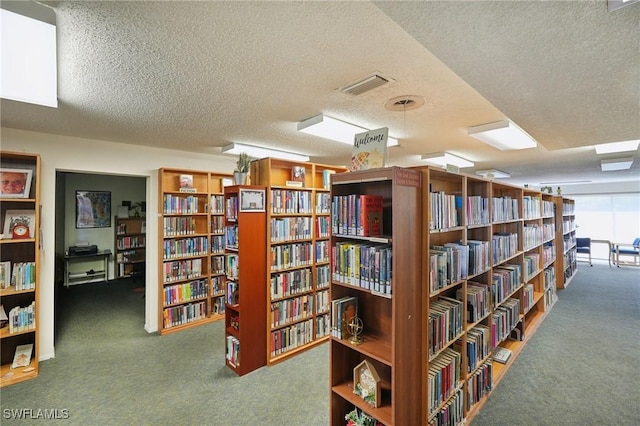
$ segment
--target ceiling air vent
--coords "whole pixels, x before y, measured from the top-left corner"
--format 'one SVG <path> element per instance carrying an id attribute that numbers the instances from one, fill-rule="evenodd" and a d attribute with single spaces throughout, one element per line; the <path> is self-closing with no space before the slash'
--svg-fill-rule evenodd
<path id="1" fill-rule="evenodd" d="M 354 95 L 358 95 L 381 86 L 393 81 L 392 79 L 384 77 L 378 73 L 374 73 L 358 81 L 352 83 L 340 89 L 344 93 Z"/>

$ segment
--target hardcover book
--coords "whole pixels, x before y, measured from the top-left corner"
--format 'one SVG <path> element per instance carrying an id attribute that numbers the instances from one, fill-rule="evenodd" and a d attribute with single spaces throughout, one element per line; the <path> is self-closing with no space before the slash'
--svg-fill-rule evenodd
<path id="1" fill-rule="evenodd" d="M 305 180 L 306 171 L 304 166 L 293 166 L 291 172 L 291 180 L 294 182 L 300 182 L 304 184 Z"/>
<path id="2" fill-rule="evenodd" d="M 364 170 L 385 167 L 387 156 L 387 148 L 388 128 L 384 128 L 373 130 L 361 133 L 355 135 L 350 168 L 351 171 Z"/>
<path id="3" fill-rule="evenodd" d="M 357 235 L 360 236 L 378 236 L 382 235 L 383 203 L 383 197 L 378 195 L 360 195 L 359 225 Z"/>

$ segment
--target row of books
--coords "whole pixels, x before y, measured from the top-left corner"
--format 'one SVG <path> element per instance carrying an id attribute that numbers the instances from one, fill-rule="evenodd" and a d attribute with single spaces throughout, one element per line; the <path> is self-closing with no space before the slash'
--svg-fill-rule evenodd
<path id="1" fill-rule="evenodd" d="M 197 233 L 197 225 L 195 217 L 191 216 L 185 217 L 163 217 L 163 235 L 166 237 L 192 235 Z"/>
<path id="2" fill-rule="evenodd" d="M 131 248 L 141 248 L 145 247 L 146 241 L 145 236 L 128 236 L 122 237 L 117 238 L 117 250 L 123 250 Z"/>
<path id="3" fill-rule="evenodd" d="M 320 265 L 316 267 L 316 289 L 327 288 L 329 287 L 331 279 L 331 273 L 329 265 Z"/>
<path id="4" fill-rule="evenodd" d="M 272 357 L 279 355 L 311 342 L 313 339 L 313 327 L 314 325 L 313 318 L 305 321 L 294 324 L 288 327 L 276 330 L 271 332 L 270 353 Z"/>
<path id="5" fill-rule="evenodd" d="M 220 254 L 224 253 L 225 246 L 224 237 L 223 235 L 215 235 L 211 236 L 211 254 Z"/>
<path id="6" fill-rule="evenodd" d="M 237 219 L 238 211 L 238 197 L 236 196 L 231 196 L 227 198 L 226 202 L 225 215 L 228 220 L 235 220 Z"/>
<path id="7" fill-rule="evenodd" d="M 225 268 L 225 256 L 223 255 L 219 255 L 215 256 L 211 256 L 211 272 L 212 274 L 223 275 L 226 273 Z"/>
<path id="8" fill-rule="evenodd" d="M 239 230 L 238 225 L 229 225 L 225 227 L 225 248 L 230 249 L 237 249 L 239 240 Z"/>
<path id="9" fill-rule="evenodd" d="M 186 238 L 163 240 L 163 259 L 166 260 L 190 256 L 200 256 L 209 254 L 209 241 L 207 237 L 190 237 Z"/>
<path id="10" fill-rule="evenodd" d="M 36 277 L 36 266 L 35 262 L 17 262 L 5 261 L 0 263 L 0 289 L 4 289 L 14 285 L 16 291 L 31 290 L 35 289 Z"/>
<path id="11" fill-rule="evenodd" d="M 485 396 L 491 392 L 493 385 L 492 377 L 493 365 L 491 359 L 482 364 L 476 371 L 467 381 L 467 410 L 469 410 Z"/>
<path id="12" fill-rule="evenodd" d="M 36 314 L 35 301 L 32 301 L 29 305 L 24 307 L 16 306 L 10 309 L 7 317 L 8 321 L 9 333 L 11 334 L 35 329 L 36 325 Z"/>
<path id="13" fill-rule="evenodd" d="M 315 336 L 316 334 L 316 339 L 321 338 L 330 334 L 331 329 L 330 316 L 328 315 L 320 315 L 315 317 L 315 321 L 316 331 Z"/>
<path id="14" fill-rule="evenodd" d="M 530 279 L 539 272 L 540 268 L 540 255 L 537 253 L 530 253 L 525 255 L 523 259 L 524 271 L 524 280 L 526 281 Z"/>
<path id="15" fill-rule="evenodd" d="M 330 241 L 317 241 L 315 244 L 315 262 L 320 263 L 329 262 L 330 248 Z"/>
<path id="16" fill-rule="evenodd" d="M 276 245 L 270 247 L 270 254 L 269 263 L 271 271 L 279 271 L 284 269 L 300 267 L 311 265 L 313 262 L 313 245 L 310 243 L 294 243 L 292 244 Z"/>
<path id="17" fill-rule="evenodd" d="M 312 214 L 312 194 L 310 191 L 300 190 L 278 189 L 271 189 L 270 210 L 274 214 Z"/>
<path id="18" fill-rule="evenodd" d="M 489 225 L 489 202 L 488 198 L 480 196 L 467 196 L 467 206 L 466 213 L 467 225 L 471 226 L 480 225 Z"/>
<path id="19" fill-rule="evenodd" d="M 439 246 L 432 246 L 429 251 L 430 267 L 430 291 L 434 292 L 451 284 L 471 276 L 486 272 L 489 268 L 489 245 L 488 241 L 471 240 L 466 243 L 468 244 L 449 243 Z"/>
<path id="20" fill-rule="evenodd" d="M 303 217 L 294 217 L 272 218 L 270 222 L 270 239 L 271 243 L 290 241 L 308 239 L 312 239 L 312 218 L 307 216 Z"/>
<path id="21" fill-rule="evenodd" d="M 270 308 L 271 314 L 271 327 L 273 328 L 278 327 L 303 319 L 311 317 L 314 312 L 314 308 L 313 304 L 314 300 L 311 294 L 305 294 L 298 297 L 272 302 Z"/>
<path id="22" fill-rule="evenodd" d="M 461 354 L 450 348 L 446 348 L 441 354 L 429 363 L 428 382 L 428 399 L 429 415 L 433 414 L 439 407 L 446 400 L 460 387 L 461 373 Z"/>
<path id="23" fill-rule="evenodd" d="M 226 302 L 230 305 L 235 305 L 239 304 L 239 283 L 236 281 L 230 280 L 226 282 L 227 287 L 226 298 Z"/>
<path id="24" fill-rule="evenodd" d="M 164 328 L 169 328 L 200 320 L 206 318 L 207 314 L 207 305 L 205 301 L 193 303 L 163 309 L 163 324 Z"/>
<path id="25" fill-rule="evenodd" d="M 462 202 L 462 196 L 457 195 L 447 194 L 443 191 L 437 192 L 430 192 L 430 203 L 431 211 L 429 227 L 430 230 L 439 229 L 446 229 L 456 227 L 462 225 L 461 216 L 463 207 Z"/>
<path id="26" fill-rule="evenodd" d="M 312 272 L 310 268 L 305 268 L 289 271 L 281 272 L 276 274 L 272 274 L 270 280 L 270 290 L 271 300 L 275 300 L 297 294 L 307 292 L 312 290 Z"/>
<path id="27" fill-rule="evenodd" d="M 577 243 L 577 239 L 575 235 L 576 234 L 570 234 L 568 235 L 564 235 L 563 240 L 563 251 L 566 252 L 575 247 Z"/>
<path id="28" fill-rule="evenodd" d="M 225 255 L 225 268 L 226 276 L 230 279 L 237 279 L 239 275 L 239 258 L 238 254 L 234 253 L 229 253 Z"/>
<path id="29" fill-rule="evenodd" d="M 338 235 L 364 236 L 365 237 L 380 236 L 383 232 L 383 197 L 379 195 L 365 195 L 351 194 L 349 195 L 333 196 L 331 207 L 331 230 L 333 234 Z"/>
<path id="30" fill-rule="evenodd" d="M 211 214 L 223 214 L 225 205 L 224 202 L 224 196 L 222 195 L 212 195 L 210 198 L 209 208 Z"/>
<path id="31" fill-rule="evenodd" d="M 510 335 L 511 330 L 515 328 L 519 321 L 520 307 L 520 303 L 519 299 L 514 298 L 510 298 L 494 309 L 491 325 L 492 329 L 492 346 L 494 347 Z"/>
<path id="32" fill-rule="evenodd" d="M 541 201 L 542 201 L 540 196 L 523 195 L 523 215 L 524 219 L 533 219 L 540 218 L 542 214 L 542 206 Z"/>
<path id="33" fill-rule="evenodd" d="M 464 307 L 462 301 L 455 299 L 441 296 L 436 299 L 431 301 L 429 307 L 428 330 L 429 335 L 428 344 L 429 356 L 431 357 L 450 345 L 461 335 L 464 329 Z"/>
<path id="34" fill-rule="evenodd" d="M 493 265 L 497 264 L 517 254 L 518 252 L 518 233 L 497 233 L 492 236 L 492 249 Z"/>
<path id="35" fill-rule="evenodd" d="M 231 335 L 226 335 L 226 352 L 225 356 L 227 361 L 236 368 L 240 366 L 240 341 L 235 337 Z"/>
<path id="36" fill-rule="evenodd" d="M 363 244 L 348 242 L 337 242 L 332 251 L 332 277 L 334 281 L 359 287 L 388 295 L 392 294 L 391 282 L 392 278 L 392 247 L 387 244 Z"/>
<path id="37" fill-rule="evenodd" d="M 164 305 L 166 306 L 174 304 L 207 297 L 209 293 L 209 285 L 206 279 L 202 279 L 198 280 L 192 281 L 186 283 L 175 285 L 165 286 L 163 290 L 164 292 Z"/>
<path id="38" fill-rule="evenodd" d="M 552 265 L 544 269 L 543 274 L 543 278 L 544 288 L 547 289 L 551 287 L 555 288 L 556 286 L 556 280 L 555 269 Z"/>
<path id="39" fill-rule="evenodd" d="M 493 279 L 491 289 L 493 300 L 493 306 L 496 307 L 504 301 L 508 297 L 519 288 L 522 283 L 522 274 L 521 265 L 517 264 L 504 264 L 494 269 L 492 276 Z"/>
<path id="40" fill-rule="evenodd" d="M 346 296 L 331 301 L 331 336 L 340 339 L 352 337 L 352 330 L 349 329 L 349 323 L 358 316 L 358 298 L 355 296 Z"/>
<path id="41" fill-rule="evenodd" d="M 492 205 L 491 208 L 492 222 L 495 223 L 519 220 L 519 204 L 518 199 L 507 196 L 503 197 L 493 197 L 491 201 Z"/>
<path id="42" fill-rule="evenodd" d="M 222 216 L 211 216 L 210 223 L 210 232 L 213 234 L 222 234 L 224 231 L 224 219 L 226 219 Z"/>
<path id="43" fill-rule="evenodd" d="M 466 353 L 467 359 L 467 373 L 472 373 L 491 352 L 492 346 L 491 331 L 489 327 L 483 324 L 478 324 L 467 331 Z M 457 347 L 459 351 L 462 351 L 462 342 L 459 338 L 454 347 Z"/>
<path id="44" fill-rule="evenodd" d="M 177 281 L 192 279 L 202 277 L 202 259 L 188 259 L 190 260 L 185 260 L 165 262 L 163 265 L 163 271 L 164 283 L 169 283 Z"/>
<path id="45" fill-rule="evenodd" d="M 533 306 L 534 302 L 534 288 L 533 284 L 528 283 L 523 286 L 523 296 L 522 298 L 523 310 L 525 313 L 529 311 L 529 309 Z"/>
<path id="46" fill-rule="evenodd" d="M 330 312 L 330 294 L 328 290 L 323 290 L 325 291 L 320 291 L 315 294 L 315 298 L 316 314 L 321 314 Z"/>
<path id="47" fill-rule="evenodd" d="M 316 219 L 316 223 L 315 232 L 316 238 L 327 238 L 331 236 L 331 231 L 330 218 L 327 216 L 317 216 Z"/>
<path id="48" fill-rule="evenodd" d="M 543 226 L 543 241 L 546 242 L 553 240 L 555 237 L 555 224 L 551 223 L 544 223 Z"/>
<path id="49" fill-rule="evenodd" d="M 316 214 L 329 214 L 331 211 L 331 197 L 329 193 L 320 192 L 316 194 L 316 201 L 315 210 Z"/>
<path id="50" fill-rule="evenodd" d="M 490 303 L 489 288 L 488 284 L 470 281 L 468 281 L 466 288 L 467 301 L 466 312 L 466 321 L 469 323 L 473 323 L 478 321 L 488 315 L 490 308 Z M 456 290 L 456 299 L 463 300 L 464 295 L 462 287 Z"/>
<path id="51" fill-rule="evenodd" d="M 464 413 L 464 400 L 463 396 L 464 394 L 462 388 L 458 388 L 452 397 L 448 399 L 441 409 L 430 418 L 428 424 L 430 426 L 455 426 L 465 424 Z"/>
<path id="52" fill-rule="evenodd" d="M 211 283 L 212 295 L 215 296 L 220 296 L 225 294 L 224 285 L 224 280 L 219 276 L 214 276 L 216 277 L 211 277 Z"/>
<path id="53" fill-rule="evenodd" d="M 571 218 L 572 219 L 564 219 L 563 222 L 563 233 L 567 233 L 576 230 L 576 228 L 575 219 Z"/>
<path id="54" fill-rule="evenodd" d="M 170 194 L 164 194 L 163 199 L 163 214 L 189 214 L 204 213 L 203 209 L 201 209 L 204 205 L 198 196 L 181 196 Z"/>
<path id="55" fill-rule="evenodd" d="M 542 200 L 542 216 L 546 218 L 555 216 L 555 205 L 553 201 L 550 201 Z"/>
<path id="56" fill-rule="evenodd" d="M 536 224 L 525 224 L 523 228 L 523 246 L 525 251 L 534 247 L 541 245 L 543 242 L 543 231 L 541 227 Z"/>

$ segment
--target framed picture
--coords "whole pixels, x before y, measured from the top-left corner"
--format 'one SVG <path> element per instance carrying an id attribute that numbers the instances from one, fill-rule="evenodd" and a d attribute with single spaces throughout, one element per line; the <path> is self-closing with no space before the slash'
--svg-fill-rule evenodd
<path id="1" fill-rule="evenodd" d="M 103 228 L 111 226 L 111 191 L 84 191 L 78 190 L 76 193 L 76 229 L 95 228 Z"/>
<path id="2" fill-rule="evenodd" d="M 17 226 L 28 228 L 28 235 L 21 236 L 24 238 L 35 238 L 35 210 L 6 210 L 3 233 L 4 238 L 11 239 L 13 238 L 13 229 Z"/>
<path id="3" fill-rule="evenodd" d="M 240 202 L 240 206 L 239 211 L 244 212 L 265 212 L 265 190 L 247 189 L 240 188 L 239 192 Z"/>
<path id="4" fill-rule="evenodd" d="M 29 198 L 32 176 L 32 170 L 28 169 L 20 169 L 0 168 L 0 198 Z"/>

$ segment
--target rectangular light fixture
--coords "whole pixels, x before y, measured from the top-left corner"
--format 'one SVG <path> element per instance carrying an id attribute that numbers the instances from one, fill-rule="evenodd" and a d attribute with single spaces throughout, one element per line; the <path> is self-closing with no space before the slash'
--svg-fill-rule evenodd
<path id="1" fill-rule="evenodd" d="M 500 150 L 515 150 L 533 148 L 537 146 L 536 141 L 526 132 L 514 123 L 509 120 L 500 121 L 476 126 L 468 128 L 468 135 L 473 137 Z"/>
<path id="2" fill-rule="evenodd" d="M 228 154 L 239 154 L 243 152 L 248 154 L 251 157 L 257 159 L 269 157 L 288 160 L 304 162 L 309 161 L 309 157 L 310 156 L 283 151 L 237 143 L 232 143 L 221 148 L 221 152 Z"/>
<path id="3" fill-rule="evenodd" d="M 454 165 L 460 168 L 473 167 L 475 163 L 465 159 L 451 154 L 446 152 L 440 152 L 438 153 L 434 153 L 422 155 L 421 159 L 430 163 L 445 167 L 449 164 L 450 165 Z"/>
<path id="4" fill-rule="evenodd" d="M 354 135 L 365 132 L 372 129 L 367 129 L 350 123 L 327 116 L 322 113 L 298 123 L 297 130 L 308 134 L 332 140 L 351 145 L 354 143 Z M 389 147 L 398 145 L 398 140 L 388 136 L 387 145 Z"/>
<path id="5" fill-rule="evenodd" d="M 637 150 L 640 144 L 640 140 L 630 140 L 628 141 L 617 142 L 611 143 L 599 144 L 595 145 L 595 149 L 597 154 L 603 154 L 624 152 L 635 151 Z"/>
<path id="6" fill-rule="evenodd" d="M 601 171 L 613 171 L 630 169 L 634 161 L 633 157 L 624 157 L 626 158 L 609 159 L 605 160 L 601 160 Z"/>
<path id="7" fill-rule="evenodd" d="M 507 178 L 511 177 L 510 174 L 499 170 L 493 169 L 487 169 L 489 170 L 476 171 L 476 174 L 481 176 L 487 179 L 502 178 Z"/>
<path id="8" fill-rule="evenodd" d="M 1 73 L 0 96 L 6 99 L 57 108 L 58 104 L 57 95 L 56 31 L 56 27 L 51 24 L 2 9 L 0 13 L 1 25 Z"/>

